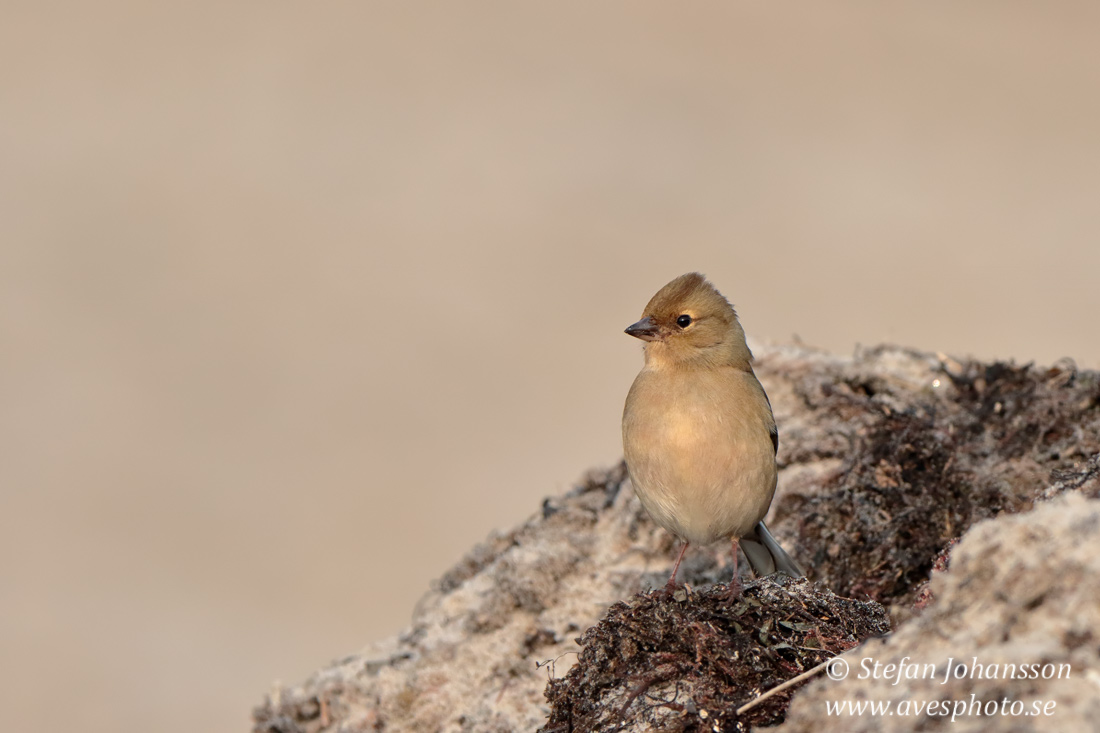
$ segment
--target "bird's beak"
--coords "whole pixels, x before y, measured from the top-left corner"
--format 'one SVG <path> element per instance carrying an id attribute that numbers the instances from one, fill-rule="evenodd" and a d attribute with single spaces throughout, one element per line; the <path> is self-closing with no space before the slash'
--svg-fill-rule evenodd
<path id="1" fill-rule="evenodd" d="M 633 324 L 625 329 L 625 333 L 645 341 L 653 341 L 658 338 L 658 329 L 657 325 L 651 317 L 646 317 L 641 320 Z"/>

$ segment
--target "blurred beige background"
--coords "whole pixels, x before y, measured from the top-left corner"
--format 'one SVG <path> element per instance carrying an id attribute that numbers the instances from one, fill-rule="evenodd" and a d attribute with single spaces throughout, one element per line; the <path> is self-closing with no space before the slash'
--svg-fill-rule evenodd
<path id="1" fill-rule="evenodd" d="M 843 353 L 885 340 L 954 354 L 1100 365 L 1096 283 L 1100 265 L 1100 12 L 1094 3 L 833 3 L 828 5 L 591 3 L 5 3 L 0 11 L 0 697 L 9 731 L 244 731 L 250 710 L 275 679 L 293 683 L 326 662 L 399 630 L 428 583 L 491 529 L 513 526 L 588 469 L 618 460 L 620 404 L 641 360 L 639 344 L 622 333 L 658 287 L 686 270 L 704 270 L 737 306 L 752 338 L 801 341 Z"/>

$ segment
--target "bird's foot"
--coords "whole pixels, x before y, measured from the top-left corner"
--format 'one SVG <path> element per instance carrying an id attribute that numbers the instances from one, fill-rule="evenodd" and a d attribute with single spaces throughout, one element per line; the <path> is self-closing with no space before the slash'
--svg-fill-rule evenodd
<path id="1" fill-rule="evenodd" d="M 664 597 L 671 597 L 678 592 L 682 590 L 682 587 L 676 583 L 674 578 L 670 578 L 669 580 L 660 592 L 660 595 Z"/>
<path id="2" fill-rule="evenodd" d="M 687 601 L 690 597 L 693 589 L 687 584 L 679 585 L 671 581 L 657 593 L 660 598 L 667 599 L 681 603 Z"/>

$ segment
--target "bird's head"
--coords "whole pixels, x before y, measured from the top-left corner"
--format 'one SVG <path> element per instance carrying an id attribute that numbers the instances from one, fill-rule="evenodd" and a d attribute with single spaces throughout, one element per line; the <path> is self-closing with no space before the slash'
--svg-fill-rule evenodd
<path id="1" fill-rule="evenodd" d="M 752 356 L 745 342 L 745 336 L 734 309 L 727 300 L 700 273 L 688 273 L 673 280 L 658 291 L 651 299 L 644 310 L 642 319 L 628 327 L 625 332 L 646 342 L 646 365 L 657 367 L 670 365 L 749 366 Z"/>

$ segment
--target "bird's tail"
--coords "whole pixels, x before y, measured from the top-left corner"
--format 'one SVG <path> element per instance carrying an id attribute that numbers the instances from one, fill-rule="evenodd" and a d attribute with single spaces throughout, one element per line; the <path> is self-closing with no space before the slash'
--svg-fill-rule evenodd
<path id="1" fill-rule="evenodd" d="M 804 577 L 805 574 L 800 567 L 783 549 L 768 530 L 762 520 L 755 527 L 751 535 L 740 539 L 740 546 L 744 553 L 757 577 L 782 572 L 794 577 Z"/>

